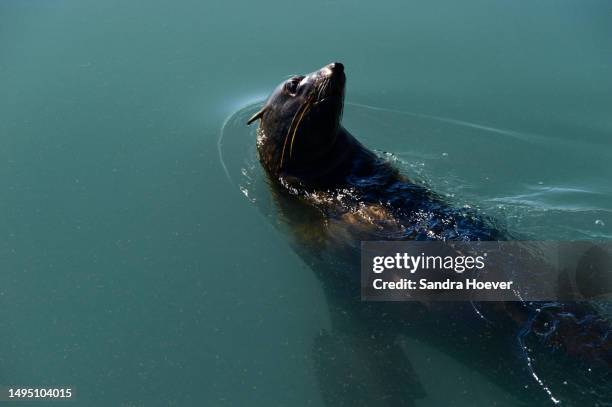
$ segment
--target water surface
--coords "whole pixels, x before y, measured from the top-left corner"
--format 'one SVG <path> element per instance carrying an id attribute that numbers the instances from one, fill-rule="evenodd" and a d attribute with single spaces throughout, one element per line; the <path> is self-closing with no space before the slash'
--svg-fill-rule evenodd
<path id="1" fill-rule="evenodd" d="M 236 2 L 143 2 L 48 0 L 0 1 L 0 121 L 1 147 L 0 288 L 0 384 L 74 386 L 81 405 L 323 405 L 311 360 L 313 335 L 330 325 L 319 282 L 289 246 L 287 240 L 240 190 L 250 188 L 240 170 L 257 171 L 250 150 L 253 132 L 237 120 L 287 75 L 310 71 L 336 59 L 345 63 L 348 80 L 345 126 L 369 147 L 392 154 L 403 170 L 461 204 L 480 208 L 533 239 L 609 239 L 612 235 L 611 145 L 612 11 L 609 1 L 513 1 L 359 2 L 314 0 L 297 6 L 282 1 Z M 512 397 L 488 381 L 486 372 L 473 371 L 429 344 L 412 341 L 407 348 L 427 395 L 418 405 L 439 405 L 444 397 L 456 405 L 514 403 Z M 232 183 L 221 165 L 218 142 L 224 133 L 222 148 Z M 265 188 L 255 188 L 250 198 L 265 197 Z"/>

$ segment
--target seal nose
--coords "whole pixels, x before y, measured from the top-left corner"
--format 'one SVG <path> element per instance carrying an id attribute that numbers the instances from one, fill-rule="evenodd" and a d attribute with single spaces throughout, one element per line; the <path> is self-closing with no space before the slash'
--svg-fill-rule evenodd
<path id="1" fill-rule="evenodd" d="M 329 64 L 328 67 L 332 72 L 337 73 L 343 73 L 344 71 L 344 67 L 342 63 L 338 62 L 333 62 Z"/>

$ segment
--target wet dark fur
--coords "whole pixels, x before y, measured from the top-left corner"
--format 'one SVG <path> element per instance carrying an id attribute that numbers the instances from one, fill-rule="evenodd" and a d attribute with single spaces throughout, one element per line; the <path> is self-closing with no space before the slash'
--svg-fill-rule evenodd
<path id="1" fill-rule="evenodd" d="M 355 339 L 356 348 L 369 347 L 382 358 L 397 354 L 397 338 L 406 335 L 420 338 L 443 349 L 453 349 L 452 356 L 480 371 L 485 371 L 500 386 L 507 387 L 526 403 L 537 405 L 550 399 L 549 395 L 533 381 L 531 368 L 526 362 L 526 345 L 561 351 L 559 369 L 582 369 L 584 363 L 601 370 L 597 381 L 573 373 L 573 387 L 560 385 L 553 389 L 556 396 L 561 395 L 566 403 L 588 403 L 601 406 L 612 399 L 606 384 L 611 378 L 612 358 L 612 338 L 608 322 L 585 303 L 548 304 L 502 303 L 364 303 L 360 301 L 359 270 L 359 241 L 367 240 L 510 240 L 511 236 L 491 221 L 470 210 L 456 208 L 425 187 L 411 182 L 391 165 L 366 148 L 340 125 L 345 79 L 342 65 L 326 66 L 307 76 L 290 79 L 279 86 L 251 121 L 261 119 L 257 144 L 260 160 L 268 175 L 277 205 L 295 239 L 294 248 L 317 274 L 325 290 L 333 323 L 333 332 L 321 334 L 315 343 L 317 363 L 324 368 L 332 367 L 342 370 L 331 354 L 337 341 L 346 344 L 347 335 Z M 422 392 L 418 385 L 403 386 L 410 381 L 409 360 L 379 365 L 373 360 L 368 365 L 387 380 L 379 383 L 379 391 L 389 396 L 388 400 L 369 400 L 345 394 L 344 400 L 338 400 L 334 388 L 329 388 L 329 377 L 322 381 L 322 391 L 329 404 L 350 403 L 354 405 L 410 405 Z M 472 349 L 473 345 L 495 349 L 487 359 L 478 359 Z M 509 380 L 513 375 L 523 377 L 531 386 L 530 391 L 509 385 L 522 380 Z M 590 387 L 596 393 L 582 394 L 578 391 Z"/>

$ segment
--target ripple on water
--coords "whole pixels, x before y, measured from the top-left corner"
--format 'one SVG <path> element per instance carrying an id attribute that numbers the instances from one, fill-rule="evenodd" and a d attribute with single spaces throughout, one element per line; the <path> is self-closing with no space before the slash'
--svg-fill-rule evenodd
<path id="1" fill-rule="evenodd" d="M 452 118 L 375 107 L 347 102 L 345 109 L 345 125 L 365 144 L 394 164 L 417 183 L 427 185 L 459 206 L 469 205 L 494 218 L 511 230 L 517 231 L 526 238 L 543 239 L 612 239 L 612 202 L 612 191 L 599 179 L 577 176 L 560 183 L 558 176 L 569 153 L 575 153 L 577 146 L 567 139 L 560 143 L 554 137 L 494 127 Z M 219 158 L 227 178 L 251 202 L 263 205 L 268 195 L 266 179 L 257 161 L 255 145 L 256 126 L 247 126 L 246 122 L 262 103 L 254 103 L 240 109 L 225 120 L 218 140 Z M 599 161 L 606 162 L 606 155 L 590 155 L 595 169 Z M 552 144 L 561 157 L 559 162 L 550 159 Z M 536 165 L 533 169 L 524 157 L 527 151 Z M 546 168 L 538 168 L 538 162 L 548 163 Z M 559 164 L 559 171 L 550 169 L 555 163 Z"/>
<path id="2" fill-rule="evenodd" d="M 348 103 L 345 109 L 345 126 L 366 145 L 391 162 L 417 183 L 426 185 L 459 207 L 471 207 L 491 217 L 523 238 L 537 240 L 594 240 L 612 239 L 612 202 L 612 191 L 600 180 L 567 173 L 559 174 L 564 160 L 564 155 L 582 148 L 579 144 L 567 140 L 560 142 L 553 137 L 498 128 L 460 120 L 425 114 L 399 111 Z M 219 159 L 228 180 L 249 201 L 270 217 L 276 215 L 267 180 L 257 160 L 255 144 L 256 126 L 246 126 L 246 121 L 258 108 L 260 104 L 252 104 L 240 109 L 225 120 L 218 139 Z M 532 372 L 536 385 L 541 387 L 553 402 L 557 402 L 556 391 L 565 392 L 558 387 L 548 388 L 551 381 L 579 391 L 604 379 L 594 377 L 592 383 L 582 383 L 566 372 L 560 372 L 547 368 L 553 356 L 528 337 L 521 337 L 520 342 L 528 368 Z M 612 315 L 610 302 L 595 303 L 604 315 Z M 592 154 L 590 158 L 595 166 L 605 164 L 606 157 Z M 555 152 L 561 156 L 560 161 L 550 160 L 551 145 L 555 145 Z M 342 199 L 343 191 L 338 191 L 338 198 Z"/>

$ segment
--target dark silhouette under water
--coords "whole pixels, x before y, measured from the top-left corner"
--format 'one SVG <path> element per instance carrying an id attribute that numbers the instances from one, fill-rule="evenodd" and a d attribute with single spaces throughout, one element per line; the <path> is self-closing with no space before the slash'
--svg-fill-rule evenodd
<path id="1" fill-rule="evenodd" d="M 390 164 L 364 147 L 340 125 L 344 94 L 345 78 L 342 64 L 334 63 L 308 75 L 294 77 L 282 83 L 249 122 L 260 119 L 257 143 L 259 158 L 268 176 L 275 203 L 293 240 L 293 247 L 316 274 L 324 289 L 332 321 L 332 331 L 320 333 L 313 344 L 314 360 L 324 400 L 330 405 L 407 406 L 426 395 L 401 345 L 401 337 L 414 337 L 435 346 L 460 362 L 480 372 L 511 393 L 523 405 L 562 404 L 567 405 L 612 405 L 612 340 L 610 325 L 588 302 L 554 303 L 495 302 L 452 302 L 398 303 L 362 302 L 360 296 L 360 242 L 370 240 L 510 240 L 514 237 L 475 211 L 456 208 L 425 187 L 411 182 Z"/>

